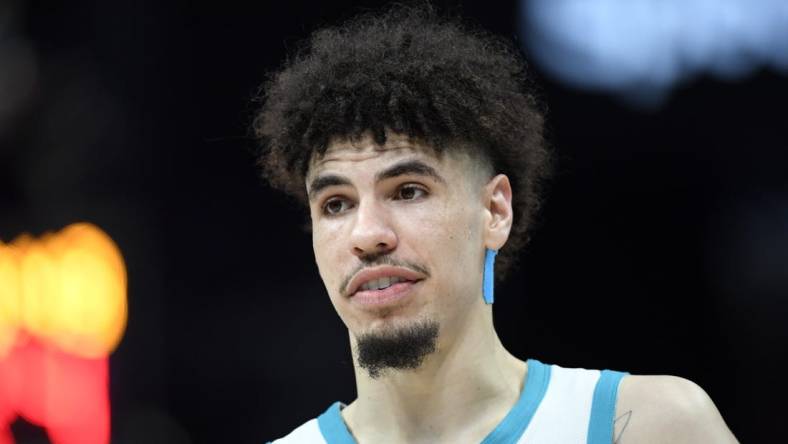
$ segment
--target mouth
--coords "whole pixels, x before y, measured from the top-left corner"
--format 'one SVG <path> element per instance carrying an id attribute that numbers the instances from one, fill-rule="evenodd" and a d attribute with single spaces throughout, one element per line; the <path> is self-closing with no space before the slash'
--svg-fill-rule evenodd
<path id="1" fill-rule="evenodd" d="M 423 280 L 428 276 L 417 271 L 402 267 L 384 266 L 364 270 L 355 275 L 349 284 L 347 294 L 351 301 L 365 305 L 375 305 L 388 304 L 407 296 Z"/>
<path id="2" fill-rule="evenodd" d="M 382 277 L 378 279 L 368 281 L 364 283 L 359 287 L 358 291 L 366 291 L 383 290 L 397 284 L 401 282 L 414 282 L 398 276 L 391 276 L 389 277 Z"/>
<path id="3" fill-rule="evenodd" d="M 375 283 L 374 281 L 368 285 L 360 287 L 351 297 L 351 302 L 366 307 L 372 308 L 397 304 L 414 292 L 421 280 L 412 280 L 390 279 L 388 283 L 384 282 Z"/>

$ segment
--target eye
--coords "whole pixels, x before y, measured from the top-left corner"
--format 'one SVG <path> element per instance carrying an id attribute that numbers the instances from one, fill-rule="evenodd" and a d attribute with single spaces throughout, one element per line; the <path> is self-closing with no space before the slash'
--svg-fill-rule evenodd
<path id="1" fill-rule="evenodd" d="M 322 209 L 324 214 L 329 216 L 333 216 L 338 215 L 346 211 L 352 207 L 351 202 L 345 198 L 335 197 L 331 198 L 324 203 Z"/>
<path id="2" fill-rule="evenodd" d="M 395 200 L 415 200 L 423 197 L 427 195 L 427 191 L 421 187 L 414 184 L 406 184 L 399 188 L 395 196 Z"/>

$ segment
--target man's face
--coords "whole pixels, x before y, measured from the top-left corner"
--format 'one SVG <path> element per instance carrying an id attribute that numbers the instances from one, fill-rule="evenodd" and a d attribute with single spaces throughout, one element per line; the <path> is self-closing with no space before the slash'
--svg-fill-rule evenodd
<path id="1" fill-rule="evenodd" d="M 461 326 L 474 305 L 482 305 L 481 290 L 483 258 L 484 188 L 488 173 L 487 168 L 459 150 L 448 149 L 440 158 L 430 148 L 391 133 L 385 146 L 378 146 L 368 137 L 356 142 L 337 140 L 331 144 L 325 154 L 312 160 L 306 181 L 312 221 L 313 246 L 318 267 L 334 307 L 353 336 L 381 334 L 430 322 L 437 322 L 443 333 Z"/>

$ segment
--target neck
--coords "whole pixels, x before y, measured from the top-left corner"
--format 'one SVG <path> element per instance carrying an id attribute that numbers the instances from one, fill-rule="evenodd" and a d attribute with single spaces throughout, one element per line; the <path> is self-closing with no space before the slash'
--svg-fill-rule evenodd
<path id="1" fill-rule="evenodd" d="M 472 319 L 454 331 L 441 331 L 436 349 L 416 370 L 388 370 L 376 379 L 370 378 L 364 369 L 355 368 L 358 398 L 342 411 L 343 418 L 359 442 L 468 442 L 481 441 L 503 418 L 520 396 L 526 371 L 525 364 L 505 350 L 493 328 L 491 306 L 485 306 L 471 315 Z"/>

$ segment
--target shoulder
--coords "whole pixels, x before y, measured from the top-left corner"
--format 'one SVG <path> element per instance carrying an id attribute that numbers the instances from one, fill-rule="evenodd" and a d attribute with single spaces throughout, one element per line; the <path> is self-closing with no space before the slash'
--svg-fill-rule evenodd
<path id="1" fill-rule="evenodd" d="M 279 439 L 274 440 L 272 444 L 317 444 L 325 442 L 319 428 L 317 418 L 308 421 L 297 428 L 287 435 Z"/>
<path id="2" fill-rule="evenodd" d="M 737 443 L 736 439 L 730 431 L 710 397 L 700 386 L 690 380 L 674 376 L 652 376 L 630 375 L 622 380 L 619 387 L 614 435 L 614 442 L 621 444 L 631 442 L 646 443 L 653 442 L 690 443 L 704 442 L 727 443 Z"/>

